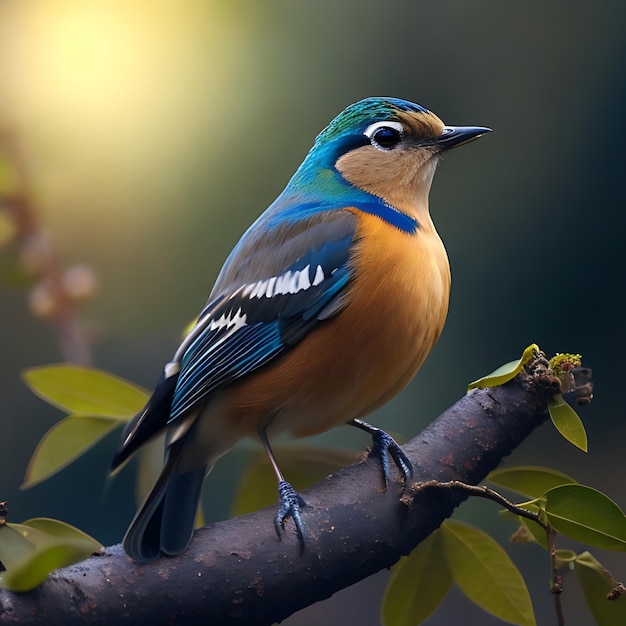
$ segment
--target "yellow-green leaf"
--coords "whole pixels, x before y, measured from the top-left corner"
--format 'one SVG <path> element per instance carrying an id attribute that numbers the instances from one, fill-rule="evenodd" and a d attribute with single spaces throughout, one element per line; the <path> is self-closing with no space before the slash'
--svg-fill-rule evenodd
<path id="1" fill-rule="evenodd" d="M 165 433 L 163 432 L 142 446 L 137 454 L 137 474 L 135 482 L 135 499 L 138 505 L 144 502 L 148 495 L 151 491 L 163 467 L 165 439 Z"/>
<path id="2" fill-rule="evenodd" d="M 236 516 L 243 515 L 276 503 L 277 499 L 277 487 L 275 475 L 271 467 L 265 458 L 259 454 L 253 454 L 240 479 L 231 508 L 231 515 Z"/>
<path id="3" fill-rule="evenodd" d="M 517 467 L 498 469 L 491 472 L 486 478 L 495 484 L 520 493 L 531 498 L 538 498 L 550 489 L 565 484 L 575 484 L 577 481 L 566 474 L 551 469 L 538 466 L 519 466 Z"/>
<path id="4" fill-rule="evenodd" d="M 617 583 L 595 558 L 588 552 L 584 552 L 574 560 L 574 568 L 578 577 L 588 605 L 598 626 L 623 626 L 626 622 L 626 597 L 622 596 L 612 600 L 607 600 L 607 594 L 615 587 Z"/>
<path id="5" fill-rule="evenodd" d="M 121 425 L 117 419 L 102 417 L 95 417 L 71 415 L 61 420 L 50 429 L 41 439 L 35 450 L 27 468 L 22 489 L 29 488 L 45 480 L 65 467 L 88 450 L 107 434 Z"/>
<path id="6" fill-rule="evenodd" d="M 23 374 L 23 378 L 35 394 L 64 411 L 76 414 L 115 418 L 121 421 L 127 421 L 144 406 L 148 398 L 147 391 L 105 371 L 74 365 L 60 364 L 27 369 Z"/>
<path id="7" fill-rule="evenodd" d="M 339 449 L 299 446 L 279 446 L 274 449 L 281 469 L 285 472 L 294 488 L 299 491 L 322 479 L 337 469 L 354 463 L 357 457 L 354 452 Z M 276 503 L 277 499 L 277 485 L 275 475 L 264 453 L 254 454 L 243 474 L 232 507 L 232 514 L 236 516 L 245 514 Z"/>
<path id="8" fill-rule="evenodd" d="M 22 525 L 40 532 L 51 538 L 62 538 L 83 543 L 90 549 L 90 553 L 95 553 L 102 549 L 101 544 L 88 534 L 74 526 L 56 519 L 39 517 L 40 518 L 31 518 L 23 522 Z"/>
<path id="9" fill-rule="evenodd" d="M 504 519 L 509 519 L 520 523 L 521 527 L 517 529 L 509 539 L 512 543 L 528 543 L 530 542 L 537 543 L 548 550 L 548 541 L 545 529 L 539 523 L 520 515 L 515 514 L 505 509 L 500 511 L 500 516 Z M 543 511 L 538 504 L 539 500 L 536 500 L 516 505 L 534 514 L 543 515 Z"/>
<path id="10" fill-rule="evenodd" d="M 445 559 L 441 533 L 438 529 L 417 546 L 408 557 L 403 558 L 393 567 L 391 580 L 387 586 L 383 600 L 381 617 L 385 626 L 416 626 L 426 620 L 438 607 L 446 595 L 451 585 L 451 575 Z"/>
<path id="11" fill-rule="evenodd" d="M 575 446 L 587 453 L 588 446 L 587 435 L 583 424 L 576 412 L 568 403 L 564 401 L 561 395 L 557 394 L 549 400 L 548 405 L 549 412 L 552 422 L 562 436 Z"/>
<path id="12" fill-rule="evenodd" d="M 0 581 L 2 587 L 14 592 L 23 592 L 31 590 L 41 584 L 51 571 L 79 561 L 86 557 L 79 556 L 73 546 L 51 545 L 39 550 L 34 550 L 29 559 L 14 569 L 4 572 Z"/>
<path id="13" fill-rule="evenodd" d="M 501 546 L 480 530 L 456 521 L 448 520 L 441 528 L 444 540 L 447 561 L 453 578 L 468 598 L 486 611 L 503 620 L 522 626 L 534 626 L 536 622 L 528 590 L 520 573 Z"/>
<path id="14" fill-rule="evenodd" d="M 565 485 L 549 490 L 545 495 L 545 511 L 549 524 L 558 532 L 582 543 L 610 550 L 621 551 L 626 551 L 626 517 L 617 504 L 600 492 L 592 488 L 581 485 Z"/>
<path id="15" fill-rule="evenodd" d="M 546 531 L 540 524 L 529 519 L 519 516 L 519 520 L 538 544 L 547 550 L 549 549 L 547 536 Z"/>
<path id="16" fill-rule="evenodd" d="M 29 556 L 33 549 L 33 545 L 27 540 L 20 528 L 16 528 L 17 525 L 6 523 L 0 526 L 0 562 L 9 570 L 13 568 Z"/>
<path id="17" fill-rule="evenodd" d="M 3 587 L 12 591 L 28 591 L 43 582 L 50 571 L 82 560 L 94 553 L 100 552 L 103 548 L 99 542 L 74 527 L 59 521 L 43 518 L 36 518 L 21 524 L 7 524 L 0 531 L 0 547 L 2 547 L 1 540 L 5 528 L 22 537 L 23 541 L 19 550 L 19 558 L 9 558 L 5 561 L 3 551 L 0 550 L 0 559 L 7 569 L 0 578 L 0 583 Z"/>
<path id="18" fill-rule="evenodd" d="M 533 359 L 539 351 L 537 344 L 532 344 L 525 349 L 520 359 L 516 361 L 513 361 L 501 366 L 490 374 L 475 381 L 468 385 L 468 391 L 477 388 L 483 388 L 500 386 L 512 379 L 520 373 L 526 363 Z"/>

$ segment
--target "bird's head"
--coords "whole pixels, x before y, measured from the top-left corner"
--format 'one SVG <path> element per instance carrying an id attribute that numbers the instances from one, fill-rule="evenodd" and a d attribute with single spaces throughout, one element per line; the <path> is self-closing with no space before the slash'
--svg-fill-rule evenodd
<path id="1" fill-rule="evenodd" d="M 422 106 L 397 98 L 367 98 L 347 107 L 319 134 L 299 173 L 301 183 L 314 182 L 317 186 L 326 178 L 328 190 L 349 184 L 361 190 L 379 197 L 401 211 L 412 214 L 427 206 L 428 194 L 438 159 L 442 152 L 473 140 L 490 131 L 487 127 L 462 127 L 446 126 L 440 118 Z"/>

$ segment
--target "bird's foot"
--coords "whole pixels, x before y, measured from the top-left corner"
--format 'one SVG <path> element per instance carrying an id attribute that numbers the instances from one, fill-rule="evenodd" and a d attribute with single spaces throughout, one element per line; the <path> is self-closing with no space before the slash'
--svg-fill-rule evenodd
<path id="1" fill-rule="evenodd" d="M 359 419 L 354 419 L 349 423 L 369 433 L 372 437 L 373 444 L 368 457 L 375 456 L 379 458 L 382 467 L 386 489 L 391 479 L 390 461 L 389 456 L 394 462 L 402 475 L 402 481 L 404 485 L 413 475 L 413 465 L 396 441 L 385 431 Z"/>
<path id="2" fill-rule="evenodd" d="M 280 480 L 278 486 L 278 490 L 280 506 L 274 519 L 274 523 L 279 540 L 282 538 L 281 531 L 284 531 L 284 523 L 286 519 L 290 517 L 293 519 L 300 544 L 301 554 L 304 550 L 305 545 L 303 529 L 304 525 L 302 518 L 301 511 L 306 505 L 304 500 L 286 480 Z"/>

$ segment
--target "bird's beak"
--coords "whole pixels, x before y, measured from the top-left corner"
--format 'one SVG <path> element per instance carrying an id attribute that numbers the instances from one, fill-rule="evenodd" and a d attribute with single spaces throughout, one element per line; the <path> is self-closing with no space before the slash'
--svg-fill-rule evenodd
<path id="1" fill-rule="evenodd" d="M 433 144 L 439 146 L 441 150 L 447 150 L 470 142 L 491 131 L 491 129 L 486 127 L 472 126 L 445 126 L 441 135 L 432 141 Z"/>

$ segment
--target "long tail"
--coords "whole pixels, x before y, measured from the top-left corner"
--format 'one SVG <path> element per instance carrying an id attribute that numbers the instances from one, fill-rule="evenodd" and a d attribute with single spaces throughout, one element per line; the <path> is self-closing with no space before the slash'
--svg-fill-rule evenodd
<path id="1" fill-rule="evenodd" d="M 126 552 L 133 560 L 145 563 L 158 558 L 161 553 L 176 555 L 182 553 L 188 546 L 192 538 L 203 481 L 207 471 L 206 465 L 185 473 L 180 473 L 178 468 L 184 441 L 179 441 L 169 447 L 164 467 L 151 492 L 131 524 L 123 540 L 123 545 Z"/>

